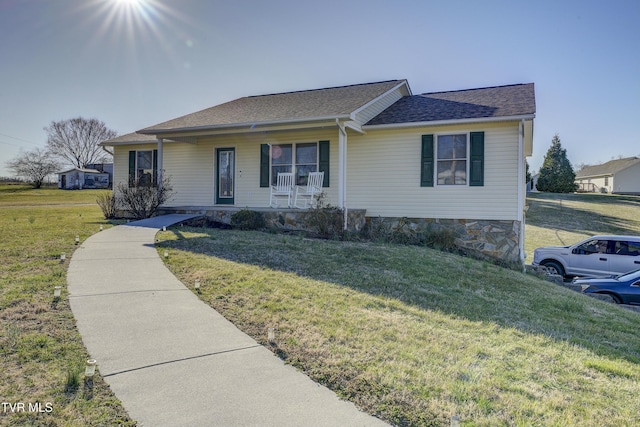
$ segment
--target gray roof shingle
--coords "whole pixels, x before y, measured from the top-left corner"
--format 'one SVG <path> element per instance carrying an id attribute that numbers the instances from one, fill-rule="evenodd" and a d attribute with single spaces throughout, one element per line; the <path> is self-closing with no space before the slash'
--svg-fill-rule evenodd
<path id="1" fill-rule="evenodd" d="M 384 125 L 406 123 L 491 118 L 528 115 L 536 114 L 534 83 L 522 84 L 455 91 L 429 93 L 403 97 L 391 106 L 369 121 L 366 125 Z"/>
<path id="2" fill-rule="evenodd" d="M 106 142 L 110 144 L 101 143 L 100 145 L 107 145 L 115 143 L 116 144 L 135 143 L 139 144 L 144 143 L 157 143 L 157 139 L 150 135 L 146 135 L 135 132 L 119 136 L 117 137 L 104 142 Z"/>
<path id="3" fill-rule="evenodd" d="M 636 157 L 630 157 L 621 159 L 613 160 L 607 162 L 599 165 L 586 166 L 580 170 L 576 172 L 576 178 L 592 177 L 597 176 L 613 175 L 623 170 L 640 163 L 640 158 Z"/>
<path id="4" fill-rule="evenodd" d="M 388 81 L 303 91 L 244 97 L 149 127 L 138 131 L 147 134 L 152 134 L 160 132 L 203 129 L 236 125 L 280 122 L 323 118 L 344 117 L 405 81 L 406 80 L 392 80 Z"/>

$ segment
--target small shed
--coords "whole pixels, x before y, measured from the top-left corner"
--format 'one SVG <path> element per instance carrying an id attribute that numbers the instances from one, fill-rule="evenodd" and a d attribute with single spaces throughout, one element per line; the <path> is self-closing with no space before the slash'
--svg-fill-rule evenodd
<path id="1" fill-rule="evenodd" d="M 63 189 L 108 189 L 110 184 L 109 173 L 93 169 L 74 168 L 66 171 L 58 173 L 58 188 Z"/>

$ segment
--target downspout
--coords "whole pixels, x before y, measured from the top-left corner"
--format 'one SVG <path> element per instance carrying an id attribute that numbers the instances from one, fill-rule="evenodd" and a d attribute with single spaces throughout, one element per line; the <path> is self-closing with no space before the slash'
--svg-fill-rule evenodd
<path id="1" fill-rule="evenodd" d="M 524 119 L 521 119 L 518 130 L 518 134 L 519 138 L 518 143 L 518 186 L 517 184 L 518 192 L 518 221 L 520 221 L 519 245 L 520 251 L 520 259 L 524 264 L 525 256 L 524 246 L 525 242 L 525 218 L 524 214 L 525 196 L 525 184 L 524 171 L 525 167 L 524 148 Z"/>
<path id="2" fill-rule="evenodd" d="M 108 150 L 105 146 L 101 146 L 102 150 L 106 152 L 112 156 L 114 156 L 114 153 Z"/>
<path id="3" fill-rule="evenodd" d="M 343 210 L 343 230 L 347 230 L 347 219 L 346 194 L 346 170 L 347 152 L 346 148 L 347 144 L 347 135 L 346 130 L 343 125 L 340 124 L 339 119 L 336 119 L 336 124 L 339 130 L 339 174 L 338 179 L 339 183 L 338 188 L 338 207 Z"/>

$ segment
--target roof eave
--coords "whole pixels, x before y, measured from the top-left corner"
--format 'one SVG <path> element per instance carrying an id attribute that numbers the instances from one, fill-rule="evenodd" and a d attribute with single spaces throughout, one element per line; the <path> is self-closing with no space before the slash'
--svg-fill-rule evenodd
<path id="1" fill-rule="evenodd" d="M 250 122 L 226 124 L 188 127 L 165 129 L 160 129 L 146 128 L 136 132 L 147 135 L 152 135 L 161 136 L 171 134 L 178 134 L 196 132 L 235 130 L 242 129 L 251 132 L 251 131 L 266 130 L 264 128 L 272 126 L 298 124 L 335 121 L 337 119 L 342 120 L 351 118 L 349 114 L 343 114 L 330 116 L 280 120 L 257 122 Z"/>
<path id="2" fill-rule="evenodd" d="M 363 130 L 387 129 L 402 128 L 436 126 L 462 124 L 482 123 L 493 122 L 515 121 L 526 120 L 533 120 L 535 117 L 535 113 L 530 114 L 509 116 L 490 117 L 480 118 L 458 119 L 413 122 L 394 123 L 390 124 L 368 125 L 362 125 Z"/>
<path id="3" fill-rule="evenodd" d="M 111 147 L 129 145 L 136 145 L 153 144 L 157 144 L 158 140 L 149 140 L 147 141 L 125 141 L 113 142 L 105 141 L 97 144 L 98 146 L 107 147 Z"/>

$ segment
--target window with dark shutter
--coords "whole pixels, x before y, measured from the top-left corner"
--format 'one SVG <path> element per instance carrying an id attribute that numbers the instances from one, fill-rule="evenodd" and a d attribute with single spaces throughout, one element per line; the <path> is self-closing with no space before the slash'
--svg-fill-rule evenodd
<path id="1" fill-rule="evenodd" d="M 270 165 L 270 157 L 269 159 L 270 153 L 269 144 L 260 144 L 260 187 L 269 187 Z"/>
<path id="2" fill-rule="evenodd" d="M 484 186 L 484 132 L 470 132 L 470 175 L 469 186 Z"/>
<path id="3" fill-rule="evenodd" d="M 323 187 L 329 187 L 330 169 L 330 141 L 319 141 L 319 158 L 318 171 L 324 173 Z"/>
<path id="4" fill-rule="evenodd" d="M 420 185 L 423 187 L 434 187 L 434 135 L 422 135 L 421 164 L 421 176 Z"/>

